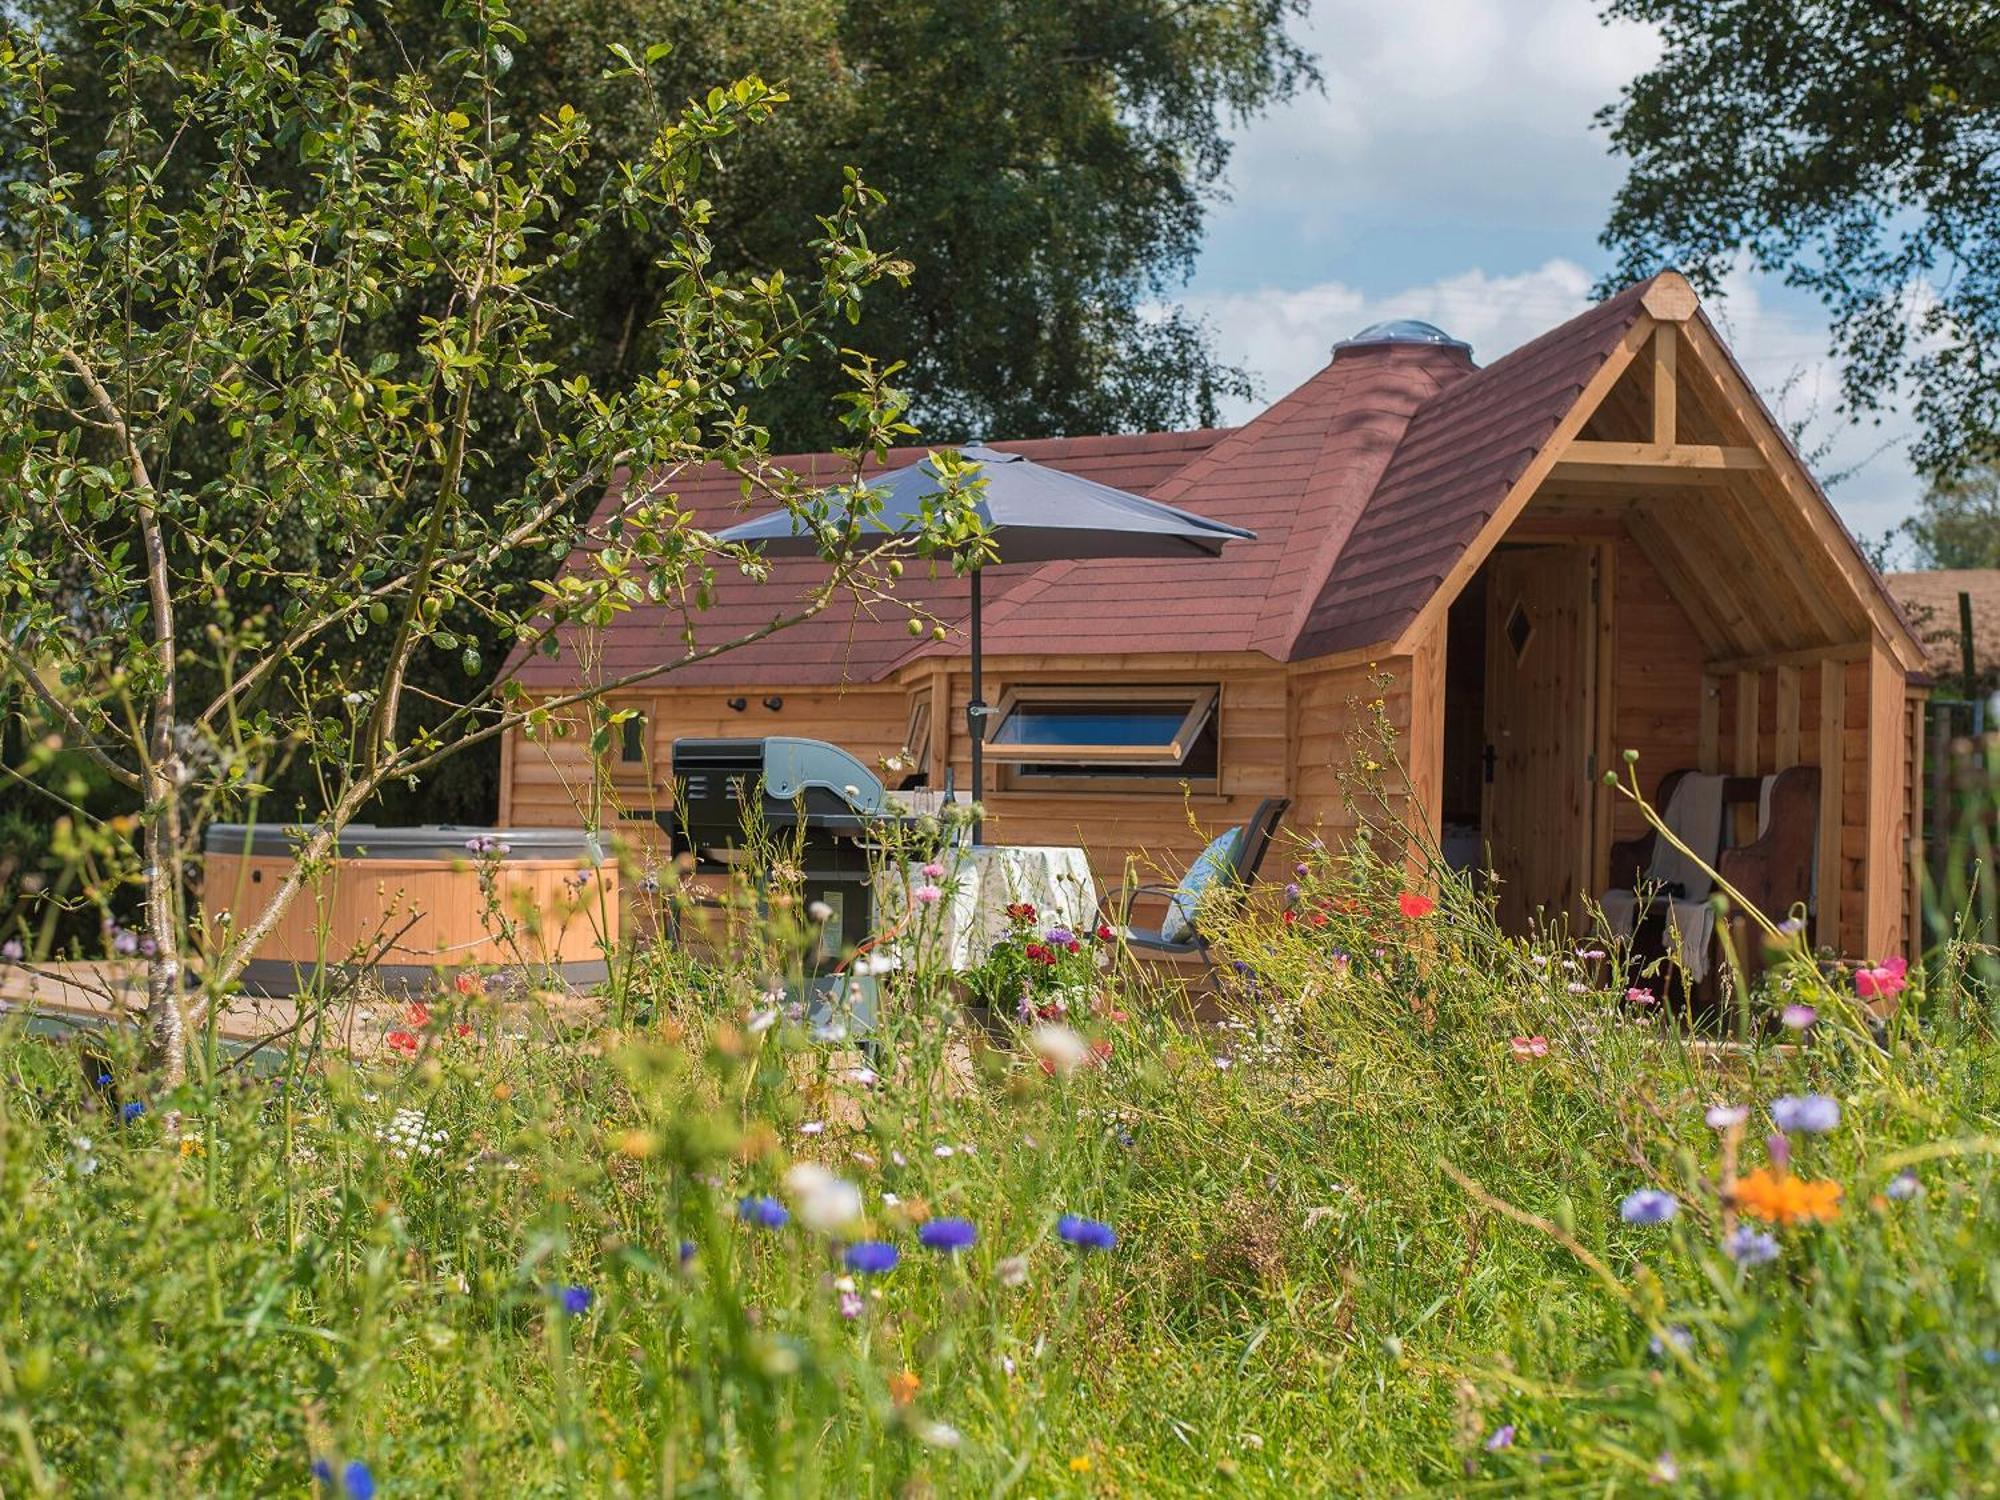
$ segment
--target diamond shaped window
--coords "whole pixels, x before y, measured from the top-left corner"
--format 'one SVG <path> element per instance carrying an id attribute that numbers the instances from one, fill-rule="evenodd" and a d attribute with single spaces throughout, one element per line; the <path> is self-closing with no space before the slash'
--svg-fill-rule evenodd
<path id="1" fill-rule="evenodd" d="M 1517 600 L 1508 614 L 1503 629 L 1517 663 L 1523 659 L 1534 632 L 1532 622 L 1523 604 Z"/>

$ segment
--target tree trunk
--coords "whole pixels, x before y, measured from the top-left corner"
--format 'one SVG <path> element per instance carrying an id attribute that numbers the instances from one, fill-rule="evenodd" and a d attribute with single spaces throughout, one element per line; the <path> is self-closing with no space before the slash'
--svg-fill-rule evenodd
<path id="1" fill-rule="evenodd" d="M 148 943 L 145 1067 L 161 1087 L 171 1087 L 185 1080 L 187 1051 L 178 914 L 180 867 L 178 797 L 172 758 L 155 762 L 146 779 L 145 844 L 143 931 Z"/>

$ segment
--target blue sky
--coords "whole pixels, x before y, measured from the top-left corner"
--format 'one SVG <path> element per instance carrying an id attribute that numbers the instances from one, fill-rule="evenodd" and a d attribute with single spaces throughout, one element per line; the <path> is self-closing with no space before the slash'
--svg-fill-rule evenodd
<path id="1" fill-rule="evenodd" d="M 1589 0 L 1315 0 L 1309 20 L 1293 30 L 1318 57 L 1327 87 L 1238 129 L 1227 200 L 1213 210 L 1205 250 L 1183 300 L 1211 324 L 1220 353 L 1252 370 L 1266 399 L 1282 394 L 1322 365 L 1332 342 L 1381 317 L 1420 316 L 1473 343 L 1475 358 L 1486 363 L 1586 305 L 1588 289 L 1609 262 L 1596 240 L 1623 172 L 1591 118 L 1656 52 L 1647 29 L 1602 24 Z M 1851 425 L 1840 418 L 1824 318 L 1816 303 L 1771 281 L 1742 275 L 1710 312 L 1783 419 L 1802 422 L 1823 476 L 1853 469 L 1829 491 L 1850 528 L 1874 537 L 1907 515 L 1917 485 L 1903 452 L 1909 427 L 1893 416 L 1880 427 Z"/>

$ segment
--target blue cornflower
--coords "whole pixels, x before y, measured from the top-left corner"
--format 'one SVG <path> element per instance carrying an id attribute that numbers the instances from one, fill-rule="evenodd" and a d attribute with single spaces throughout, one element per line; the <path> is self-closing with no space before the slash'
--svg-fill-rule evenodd
<path id="1" fill-rule="evenodd" d="M 1809 1134 L 1822 1134 L 1834 1130 L 1839 1124 L 1841 1110 L 1837 1101 L 1823 1094 L 1808 1093 L 1801 1095 L 1780 1097 L 1773 1102 L 1771 1108 L 1772 1117 L 1781 1130 Z"/>
<path id="2" fill-rule="evenodd" d="M 929 1220 L 918 1228 L 917 1238 L 925 1248 L 943 1252 L 957 1252 L 971 1247 L 977 1240 L 976 1226 L 968 1219 L 960 1217 L 944 1217 Z"/>
<path id="3" fill-rule="evenodd" d="M 570 1285 L 561 1289 L 558 1300 L 564 1312 L 573 1317 L 580 1317 L 589 1311 L 594 1301 L 594 1293 L 590 1288 L 579 1285 Z"/>
<path id="4" fill-rule="evenodd" d="M 121 1107 L 121 1118 L 127 1123 L 135 1120 L 145 1113 L 146 1107 L 143 1101 L 134 1100 L 126 1103 Z"/>
<path id="5" fill-rule="evenodd" d="M 1111 1225 L 1066 1212 L 1057 1219 L 1056 1228 L 1058 1237 L 1077 1248 L 1096 1251 L 1108 1251 L 1117 1245 L 1117 1237 Z"/>
<path id="6" fill-rule="evenodd" d="M 884 1274 L 894 1269 L 900 1257 L 894 1245 L 879 1241 L 862 1241 L 849 1246 L 845 1253 L 844 1261 L 848 1269 L 859 1274 Z"/>
<path id="7" fill-rule="evenodd" d="M 376 1484 L 371 1471 L 366 1463 L 358 1459 L 348 1461 L 341 1469 L 337 1486 L 332 1464 L 324 1458 L 312 1460 L 310 1468 L 313 1478 L 329 1493 L 343 1497 L 347 1500 L 372 1500 L 376 1493 Z"/>
<path id="8" fill-rule="evenodd" d="M 1740 1266 L 1748 1268 L 1765 1264 L 1776 1259 L 1780 1253 L 1778 1243 L 1774 1235 L 1745 1226 L 1740 1226 L 1724 1238 L 1723 1247 L 1725 1253 Z"/>
<path id="9" fill-rule="evenodd" d="M 1655 1188 L 1642 1188 L 1628 1195 L 1622 1202 L 1620 1208 L 1621 1218 L 1627 1223 L 1639 1225 L 1655 1225 L 1667 1222 L 1675 1217 L 1679 1207 L 1677 1199 L 1670 1193 Z"/>
<path id="10" fill-rule="evenodd" d="M 1484 1444 L 1485 1449 L 1490 1452 L 1497 1452 L 1512 1446 L 1515 1440 L 1517 1430 L 1514 1424 L 1509 1423 L 1497 1428 L 1486 1440 Z"/>
<path id="11" fill-rule="evenodd" d="M 96 1084 L 101 1087 L 108 1087 L 114 1082 L 113 1075 L 108 1072 L 101 1072 L 95 1079 Z"/>
<path id="12" fill-rule="evenodd" d="M 1667 1327 L 1664 1336 L 1654 1335 L 1649 1340 L 1648 1347 L 1650 1354 L 1664 1358 L 1670 1348 L 1684 1354 L 1693 1348 L 1693 1335 L 1685 1325 L 1675 1324 Z"/>
<path id="13" fill-rule="evenodd" d="M 1052 947 L 1066 948 L 1077 941 L 1074 931 L 1059 926 L 1048 929 L 1044 935 L 1046 943 Z"/>
<path id="14" fill-rule="evenodd" d="M 697 1254 L 697 1247 L 693 1241 L 683 1240 L 679 1242 L 678 1252 L 680 1265 L 684 1269 L 691 1265 Z"/>
<path id="15" fill-rule="evenodd" d="M 781 1229 L 789 1220 L 789 1212 L 779 1200 L 766 1194 L 743 1198 L 738 1205 L 738 1216 L 740 1220 L 755 1227 L 770 1230 Z"/>

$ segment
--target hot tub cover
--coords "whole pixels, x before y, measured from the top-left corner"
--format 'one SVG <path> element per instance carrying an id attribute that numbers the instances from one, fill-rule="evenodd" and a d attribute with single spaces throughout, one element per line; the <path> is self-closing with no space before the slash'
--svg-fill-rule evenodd
<path id="1" fill-rule="evenodd" d="M 585 830 L 547 827 L 509 829 L 450 824 L 391 827 L 357 823 L 346 826 L 338 837 L 338 855 L 342 859 L 459 860 L 471 858 L 470 842 L 478 838 L 506 845 L 505 860 L 578 860 L 601 864 L 605 855 L 596 837 Z M 263 856 L 289 856 L 313 830 L 306 825 L 251 825 L 218 822 L 207 828 L 203 847 L 208 854 L 251 854 Z"/>

